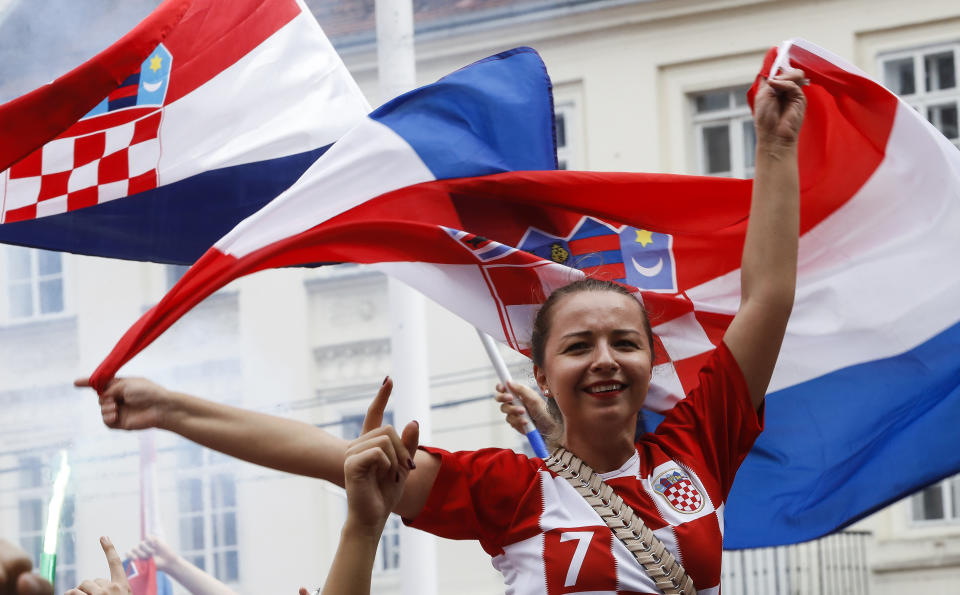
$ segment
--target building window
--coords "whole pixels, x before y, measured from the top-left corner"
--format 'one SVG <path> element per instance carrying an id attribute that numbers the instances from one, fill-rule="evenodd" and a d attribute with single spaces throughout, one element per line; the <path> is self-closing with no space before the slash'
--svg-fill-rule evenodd
<path id="1" fill-rule="evenodd" d="M 960 474 L 951 478 L 925 488 L 911 497 L 911 503 L 912 519 L 917 522 L 934 521 L 960 520 Z"/>
<path id="2" fill-rule="evenodd" d="M 696 140 L 699 173 L 709 175 L 748 178 L 753 176 L 756 146 L 756 137 L 751 113 L 746 96 L 748 86 L 710 91 L 696 94 L 691 97 L 693 109 L 693 122 Z"/>
<path id="3" fill-rule="evenodd" d="M 558 169 L 577 169 L 582 167 L 578 162 L 576 153 L 577 149 L 577 131 L 578 127 L 576 102 L 570 101 L 558 101 L 555 105 L 555 134 L 557 149 Z"/>
<path id="4" fill-rule="evenodd" d="M 51 496 L 52 480 L 39 457 L 26 457 L 20 460 L 19 470 L 20 480 L 20 490 L 18 507 L 19 517 L 19 539 L 21 547 L 29 554 L 36 567 L 40 564 L 46 521 L 46 501 Z M 65 498 L 61 514 L 58 542 L 56 574 L 55 580 L 61 591 L 77 585 L 75 546 L 75 496 L 68 493 Z"/>
<path id="5" fill-rule="evenodd" d="M 958 126 L 958 109 L 960 105 L 960 91 L 957 84 L 960 77 L 960 42 L 882 55 L 880 59 L 884 84 L 925 117 L 955 145 L 960 147 L 960 130 Z"/>
<path id="6" fill-rule="evenodd" d="M 57 314 L 65 310 L 62 254 L 55 252 L 9 246 L 5 249 L 7 300 L 7 317 L 11 320 L 19 320 Z"/>
<path id="7" fill-rule="evenodd" d="M 400 563 L 400 541 L 401 519 L 395 514 L 390 514 L 382 533 L 374 565 L 374 572 L 386 572 L 399 569 Z M 352 440 L 358 437 L 362 429 L 364 415 L 351 415 L 342 417 L 341 423 L 342 435 L 345 440 Z M 384 415 L 384 425 L 393 425 L 393 413 L 388 411 Z"/>
<path id="8" fill-rule="evenodd" d="M 237 525 L 237 494 L 235 477 L 229 465 L 229 459 L 223 455 L 190 443 L 182 446 L 178 452 L 178 462 L 181 472 L 177 482 L 181 555 L 191 563 L 226 583 L 235 583 L 239 581 L 239 555 Z"/>

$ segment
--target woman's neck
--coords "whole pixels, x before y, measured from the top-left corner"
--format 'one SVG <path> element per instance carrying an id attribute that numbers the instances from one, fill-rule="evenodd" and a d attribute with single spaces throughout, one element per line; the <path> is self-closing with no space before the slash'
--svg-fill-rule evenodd
<path id="1" fill-rule="evenodd" d="M 618 469 L 635 453 L 635 446 L 633 440 L 634 434 L 633 430 L 613 433 L 608 432 L 594 432 L 572 431 L 567 427 L 565 434 L 563 444 L 566 449 L 572 452 L 591 467 L 595 472 L 604 473 Z M 600 435 L 604 439 L 597 439 Z"/>

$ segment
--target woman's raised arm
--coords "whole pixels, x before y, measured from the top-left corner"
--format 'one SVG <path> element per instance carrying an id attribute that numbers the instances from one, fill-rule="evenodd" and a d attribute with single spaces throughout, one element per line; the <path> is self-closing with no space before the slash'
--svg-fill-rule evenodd
<path id="1" fill-rule="evenodd" d="M 102 417 L 105 424 L 114 429 L 137 430 L 155 427 L 176 433 L 196 443 L 248 462 L 287 472 L 322 479 L 344 487 L 344 463 L 349 442 L 307 423 L 239 408 L 172 391 L 143 378 L 114 378 L 99 396 Z M 413 518 L 422 510 L 439 468 L 439 460 L 425 452 L 419 451 L 413 456 L 418 469 L 411 473 L 396 512 L 407 518 Z M 381 387 L 375 402 L 392 391 L 392 381 L 388 378 Z M 87 379 L 77 379 L 74 386 L 89 387 Z M 392 436 L 400 439 L 391 428 Z"/>
<path id="2" fill-rule="evenodd" d="M 799 183 L 797 142 L 807 102 L 801 88 L 804 81 L 802 71 L 793 70 L 768 79 L 761 80 L 754 100 L 754 117 L 757 140 L 755 175 L 750 213 L 741 266 L 741 302 L 739 310 L 724 336 L 724 341 L 737 361 L 745 377 L 753 404 L 757 409 L 761 405 L 774 369 L 793 304 L 796 286 L 799 225 Z"/>

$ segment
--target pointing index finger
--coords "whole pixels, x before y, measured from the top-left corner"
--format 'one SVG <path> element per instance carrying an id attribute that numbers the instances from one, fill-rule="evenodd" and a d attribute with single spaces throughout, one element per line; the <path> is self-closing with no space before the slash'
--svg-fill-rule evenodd
<path id="1" fill-rule="evenodd" d="M 361 434 L 366 433 L 381 426 L 386 405 L 392 391 L 393 381 L 388 375 L 379 389 L 377 394 L 368 409 L 363 422 Z"/>
<path id="2" fill-rule="evenodd" d="M 121 560 L 114 546 L 108 537 L 104 536 L 100 538 L 100 542 L 106 557 L 110 569 L 111 581 L 123 586 L 129 587 L 125 571 Z"/>

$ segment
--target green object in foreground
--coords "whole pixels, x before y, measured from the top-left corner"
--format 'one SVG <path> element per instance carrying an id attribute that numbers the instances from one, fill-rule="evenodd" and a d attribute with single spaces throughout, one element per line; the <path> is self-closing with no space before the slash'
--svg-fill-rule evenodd
<path id="1" fill-rule="evenodd" d="M 42 553 L 40 563 L 40 575 L 54 585 L 55 570 L 56 568 L 56 559 L 57 555 L 55 554 Z"/>
<path id="2" fill-rule="evenodd" d="M 68 464 L 66 451 L 61 451 L 60 467 L 54 483 L 52 496 L 49 503 L 46 529 L 44 538 L 40 564 L 40 574 L 53 585 L 56 568 L 56 557 L 58 533 L 65 492 L 70 473 L 70 468 Z"/>

